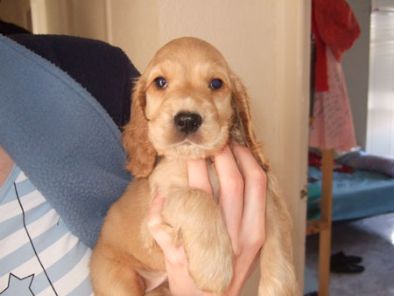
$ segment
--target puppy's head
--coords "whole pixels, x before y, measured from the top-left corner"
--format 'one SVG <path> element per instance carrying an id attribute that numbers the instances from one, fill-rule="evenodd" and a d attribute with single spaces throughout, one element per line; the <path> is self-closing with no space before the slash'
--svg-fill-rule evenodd
<path id="1" fill-rule="evenodd" d="M 150 174 L 155 163 L 157 155 L 173 158 L 204 158 L 214 154 L 224 147 L 230 137 L 253 148 L 256 144 L 251 126 L 248 99 L 245 89 L 240 81 L 232 72 L 220 52 L 207 42 L 194 38 L 186 37 L 171 41 L 157 52 L 138 81 L 133 92 L 132 103 L 131 121 L 126 125 L 123 138 L 129 161 L 128 168 L 136 177 L 144 177 Z"/>

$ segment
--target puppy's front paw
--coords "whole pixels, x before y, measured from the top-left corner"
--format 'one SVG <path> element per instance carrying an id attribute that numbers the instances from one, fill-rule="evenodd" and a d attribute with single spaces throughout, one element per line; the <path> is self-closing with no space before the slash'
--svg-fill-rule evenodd
<path id="1" fill-rule="evenodd" d="M 197 232 L 193 235 L 194 241 L 190 241 L 184 246 L 188 257 L 189 265 L 189 271 L 196 284 L 200 289 L 221 294 L 227 289 L 232 279 L 233 273 L 233 254 L 229 237 L 221 217 L 218 217 L 214 226 Z"/>
<path id="2" fill-rule="evenodd" d="M 210 195 L 203 191 L 195 189 L 181 190 L 172 191 L 167 200 L 163 213 L 164 220 L 176 230 L 183 245 L 188 258 L 189 266 L 189 271 L 198 288 L 219 294 L 223 293 L 228 287 L 232 279 L 233 271 L 233 267 L 232 263 L 233 255 L 231 243 L 219 206 Z"/>

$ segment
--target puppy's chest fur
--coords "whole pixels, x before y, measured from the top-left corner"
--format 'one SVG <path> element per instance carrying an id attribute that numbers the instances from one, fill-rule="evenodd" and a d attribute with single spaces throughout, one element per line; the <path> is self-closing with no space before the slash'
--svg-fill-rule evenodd
<path id="1" fill-rule="evenodd" d="M 174 189 L 179 188 L 185 188 L 188 183 L 187 169 L 186 162 L 182 160 L 179 160 L 162 158 L 158 163 L 149 177 L 149 183 L 151 198 L 153 198 L 158 194 L 167 197 Z"/>
<path id="2" fill-rule="evenodd" d="M 149 182 L 151 193 L 151 197 L 154 198 L 158 194 L 159 194 L 165 197 L 170 197 L 175 191 L 182 190 L 186 190 L 190 189 L 188 176 L 187 169 L 187 161 L 182 159 L 172 159 L 163 158 L 159 162 L 152 173 L 149 177 Z M 206 160 L 208 169 L 209 180 L 213 193 L 213 197 L 217 200 L 219 193 L 219 181 L 215 170 L 213 164 L 208 160 Z"/>

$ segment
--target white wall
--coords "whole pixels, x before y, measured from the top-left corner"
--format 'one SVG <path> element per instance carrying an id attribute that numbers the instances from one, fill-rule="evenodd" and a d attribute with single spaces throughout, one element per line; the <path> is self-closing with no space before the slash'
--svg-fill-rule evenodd
<path id="1" fill-rule="evenodd" d="M 368 96 L 369 74 L 369 55 L 370 33 L 370 0 L 347 0 L 353 11 L 361 28 L 361 35 L 352 48 L 345 53 L 343 60 L 343 68 L 347 84 L 351 107 L 353 115 L 357 144 L 365 148 L 366 146 L 367 122 Z"/>
<path id="2" fill-rule="evenodd" d="M 106 0 L 58 0 L 54 1 L 48 0 L 30 0 L 32 13 L 32 18 L 33 32 L 40 34 L 62 34 L 89 37 L 89 38 L 103 40 L 108 40 L 107 32 L 106 13 Z"/>
<path id="3" fill-rule="evenodd" d="M 382 155 L 388 157 L 394 157 L 394 88 L 393 86 L 394 80 L 394 1 L 382 1 L 382 7 L 378 0 L 376 4 L 377 10 L 372 13 L 371 18 L 371 32 L 369 93 L 368 116 L 367 143 L 367 151 L 372 154 Z"/>
<path id="4" fill-rule="evenodd" d="M 32 30 L 31 24 L 30 5 L 29 0 L 4 0 L 0 2 L 0 18 L 1 20 L 15 24 L 28 30 Z"/>

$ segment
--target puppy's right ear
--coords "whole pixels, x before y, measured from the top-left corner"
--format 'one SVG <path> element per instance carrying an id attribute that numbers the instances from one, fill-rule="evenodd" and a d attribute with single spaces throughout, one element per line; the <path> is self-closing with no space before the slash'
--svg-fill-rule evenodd
<path id="1" fill-rule="evenodd" d="M 268 161 L 262 151 L 261 146 L 258 142 L 254 131 L 252 122 L 251 118 L 250 103 L 250 99 L 245 87 L 239 78 L 234 73 L 230 73 L 231 80 L 233 84 L 233 96 L 232 98 L 235 111 L 233 126 L 231 132 L 235 141 L 246 145 L 250 149 L 252 153 L 266 172 L 270 171 L 270 166 Z M 237 140 L 240 134 L 243 138 L 242 141 Z"/>
<path id="2" fill-rule="evenodd" d="M 144 78 L 140 76 L 135 86 L 132 96 L 131 118 L 128 124 L 124 127 L 123 136 L 123 142 L 127 155 L 128 161 L 126 166 L 133 176 L 139 178 L 148 176 L 152 171 L 156 161 L 156 157 L 157 153 L 150 141 L 148 137 L 148 123 L 144 111 L 146 103 L 145 88 L 146 83 Z"/>

